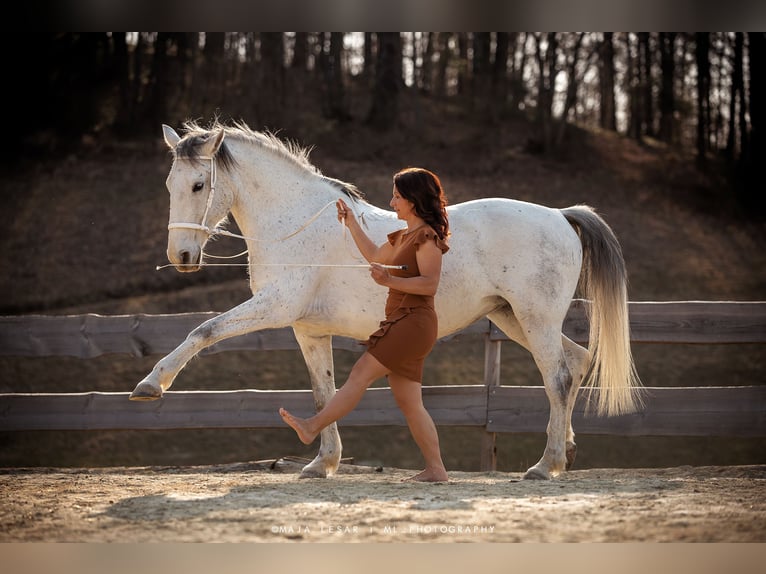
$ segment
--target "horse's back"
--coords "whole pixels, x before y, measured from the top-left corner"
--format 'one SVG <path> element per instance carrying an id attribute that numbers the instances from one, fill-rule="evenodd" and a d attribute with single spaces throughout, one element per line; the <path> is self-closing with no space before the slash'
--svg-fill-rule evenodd
<path id="1" fill-rule="evenodd" d="M 548 309 L 555 314 L 565 312 L 574 293 L 579 277 L 582 255 L 582 248 L 578 237 L 559 209 L 511 199 L 489 198 L 457 204 L 448 209 L 452 234 L 450 238 L 450 251 L 445 255 L 439 301 L 443 305 L 446 301 L 451 310 L 444 309 L 446 322 L 452 323 L 455 316 L 471 309 L 476 313 L 486 314 L 499 305 L 508 304 L 519 311 L 532 312 Z"/>
<path id="2" fill-rule="evenodd" d="M 578 266 L 581 253 L 581 245 L 576 233 L 559 209 L 511 199 L 499 198 L 490 198 L 470 201 L 452 206 L 449 212 L 452 235 L 450 242 L 456 253 L 468 254 L 489 266 L 514 261 L 520 263 L 538 261 L 542 254 L 551 254 L 554 260 L 564 257 L 577 259 Z"/>
<path id="3" fill-rule="evenodd" d="M 466 228 L 486 227 L 495 224 L 502 224 L 504 231 L 532 231 L 536 229 L 552 229 L 563 224 L 569 227 L 559 209 L 549 207 L 538 204 L 507 198 L 484 198 L 465 202 L 453 205 L 447 208 L 453 232 Z"/>

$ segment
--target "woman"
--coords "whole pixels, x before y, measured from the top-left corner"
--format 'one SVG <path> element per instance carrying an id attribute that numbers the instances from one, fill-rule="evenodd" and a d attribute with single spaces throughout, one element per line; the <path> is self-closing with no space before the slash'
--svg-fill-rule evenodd
<path id="1" fill-rule="evenodd" d="M 434 297 L 439 284 L 443 254 L 448 251 L 449 226 L 444 192 L 437 176 L 422 168 L 409 168 L 395 174 L 391 207 L 408 226 L 388 235 L 388 241 L 378 247 L 363 231 L 352 212 L 341 199 L 336 203 L 339 221 L 347 226 L 359 250 L 370 264 L 371 277 L 376 283 L 389 288 L 385 311 L 386 318 L 366 342 L 367 350 L 355 364 L 346 382 L 322 410 L 313 417 L 302 419 L 281 408 L 279 412 L 285 422 L 294 429 L 303 443 L 310 444 L 323 428 L 345 416 L 355 407 L 368 387 L 377 379 L 387 376 L 392 392 L 407 421 L 410 431 L 425 460 L 425 469 L 409 480 L 432 482 L 447 482 L 448 476 L 441 457 L 437 430 L 422 401 L 421 385 L 424 360 L 436 341 L 438 324 L 434 306 Z M 406 269 L 390 271 L 381 265 L 406 265 Z"/>

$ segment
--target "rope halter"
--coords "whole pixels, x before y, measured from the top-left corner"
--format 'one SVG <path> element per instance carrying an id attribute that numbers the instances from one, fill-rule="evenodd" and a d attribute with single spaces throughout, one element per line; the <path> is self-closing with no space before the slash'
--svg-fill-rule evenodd
<path id="1" fill-rule="evenodd" d="M 284 237 L 273 240 L 264 240 L 233 233 L 219 228 L 210 228 L 206 223 L 215 193 L 215 189 L 217 178 L 217 166 L 214 156 L 199 156 L 195 159 L 209 160 L 211 164 L 210 181 L 210 189 L 201 223 L 179 222 L 172 222 L 167 225 L 168 230 L 177 229 L 188 229 L 204 231 L 210 236 L 221 235 L 246 240 L 264 242 L 282 242 L 302 232 L 321 216 L 324 211 L 335 204 L 335 200 L 331 201 L 323 207 L 300 227 Z M 187 264 L 191 266 L 247 266 L 251 265 L 289 267 L 323 267 L 346 268 L 362 268 L 369 269 L 369 265 L 349 264 L 284 263 L 248 263 L 244 264 L 230 263 L 212 264 L 202 262 L 205 256 L 223 259 L 229 259 L 238 257 L 247 253 L 246 250 L 236 255 L 228 256 L 216 256 L 203 253 L 199 264 Z M 380 265 L 385 269 L 407 269 L 407 265 Z M 156 267 L 157 270 L 169 267 L 182 267 L 186 264 L 170 264 Z M 346 244 L 345 225 L 342 225 L 342 239 L 345 246 Z M 359 214 L 360 220 L 364 223 L 363 214 Z"/>
<path id="2" fill-rule="evenodd" d="M 196 159 L 209 160 L 211 164 L 210 179 L 210 190 L 208 196 L 204 213 L 200 224 L 184 222 L 172 222 L 168 224 L 168 229 L 187 229 L 200 230 L 205 232 L 210 236 L 220 234 L 224 230 L 213 229 L 209 228 L 206 224 L 207 219 L 212 203 L 214 197 L 217 178 L 217 165 L 214 156 L 200 156 Z M 243 237 L 232 234 L 237 237 Z"/>
<path id="3" fill-rule="evenodd" d="M 261 242 L 271 242 L 273 243 L 285 241 L 302 232 L 321 216 L 324 211 L 335 204 L 335 199 L 324 206 L 301 226 L 296 230 L 281 238 L 269 240 L 255 238 L 233 233 L 223 229 L 217 228 L 210 228 L 206 223 L 216 190 L 217 174 L 217 169 L 216 158 L 213 156 L 199 156 L 193 159 L 209 160 L 211 164 L 210 177 L 210 189 L 207 200 L 205 210 L 202 217 L 201 223 L 179 222 L 172 222 L 167 225 L 168 230 L 179 229 L 189 229 L 203 231 L 210 236 L 219 235 L 246 240 Z M 246 254 L 247 250 L 239 254 L 231 256 L 216 256 L 205 254 L 211 257 L 222 258 L 233 258 Z M 343 226 L 343 237 L 345 243 L 345 226 Z"/>

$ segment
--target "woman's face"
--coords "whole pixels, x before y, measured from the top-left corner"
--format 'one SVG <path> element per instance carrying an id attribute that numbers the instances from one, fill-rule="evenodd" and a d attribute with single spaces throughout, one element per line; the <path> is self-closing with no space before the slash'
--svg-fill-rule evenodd
<path id="1" fill-rule="evenodd" d="M 415 210 L 413 202 L 410 201 L 401 196 L 401 195 L 394 184 L 390 206 L 396 212 L 398 219 L 407 220 L 410 216 L 415 214 Z"/>

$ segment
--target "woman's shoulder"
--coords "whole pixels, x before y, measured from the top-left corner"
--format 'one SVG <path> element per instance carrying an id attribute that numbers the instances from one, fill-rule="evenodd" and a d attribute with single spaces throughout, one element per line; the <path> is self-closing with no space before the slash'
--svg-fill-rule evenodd
<path id="1" fill-rule="evenodd" d="M 415 245 L 419 245 L 433 240 L 443 253 L 445 253 L 450 249 L 446 239 L 441 239 L 433 228 L 425 224 L 424 226 L 414 232 L 413 231 Z"/>

